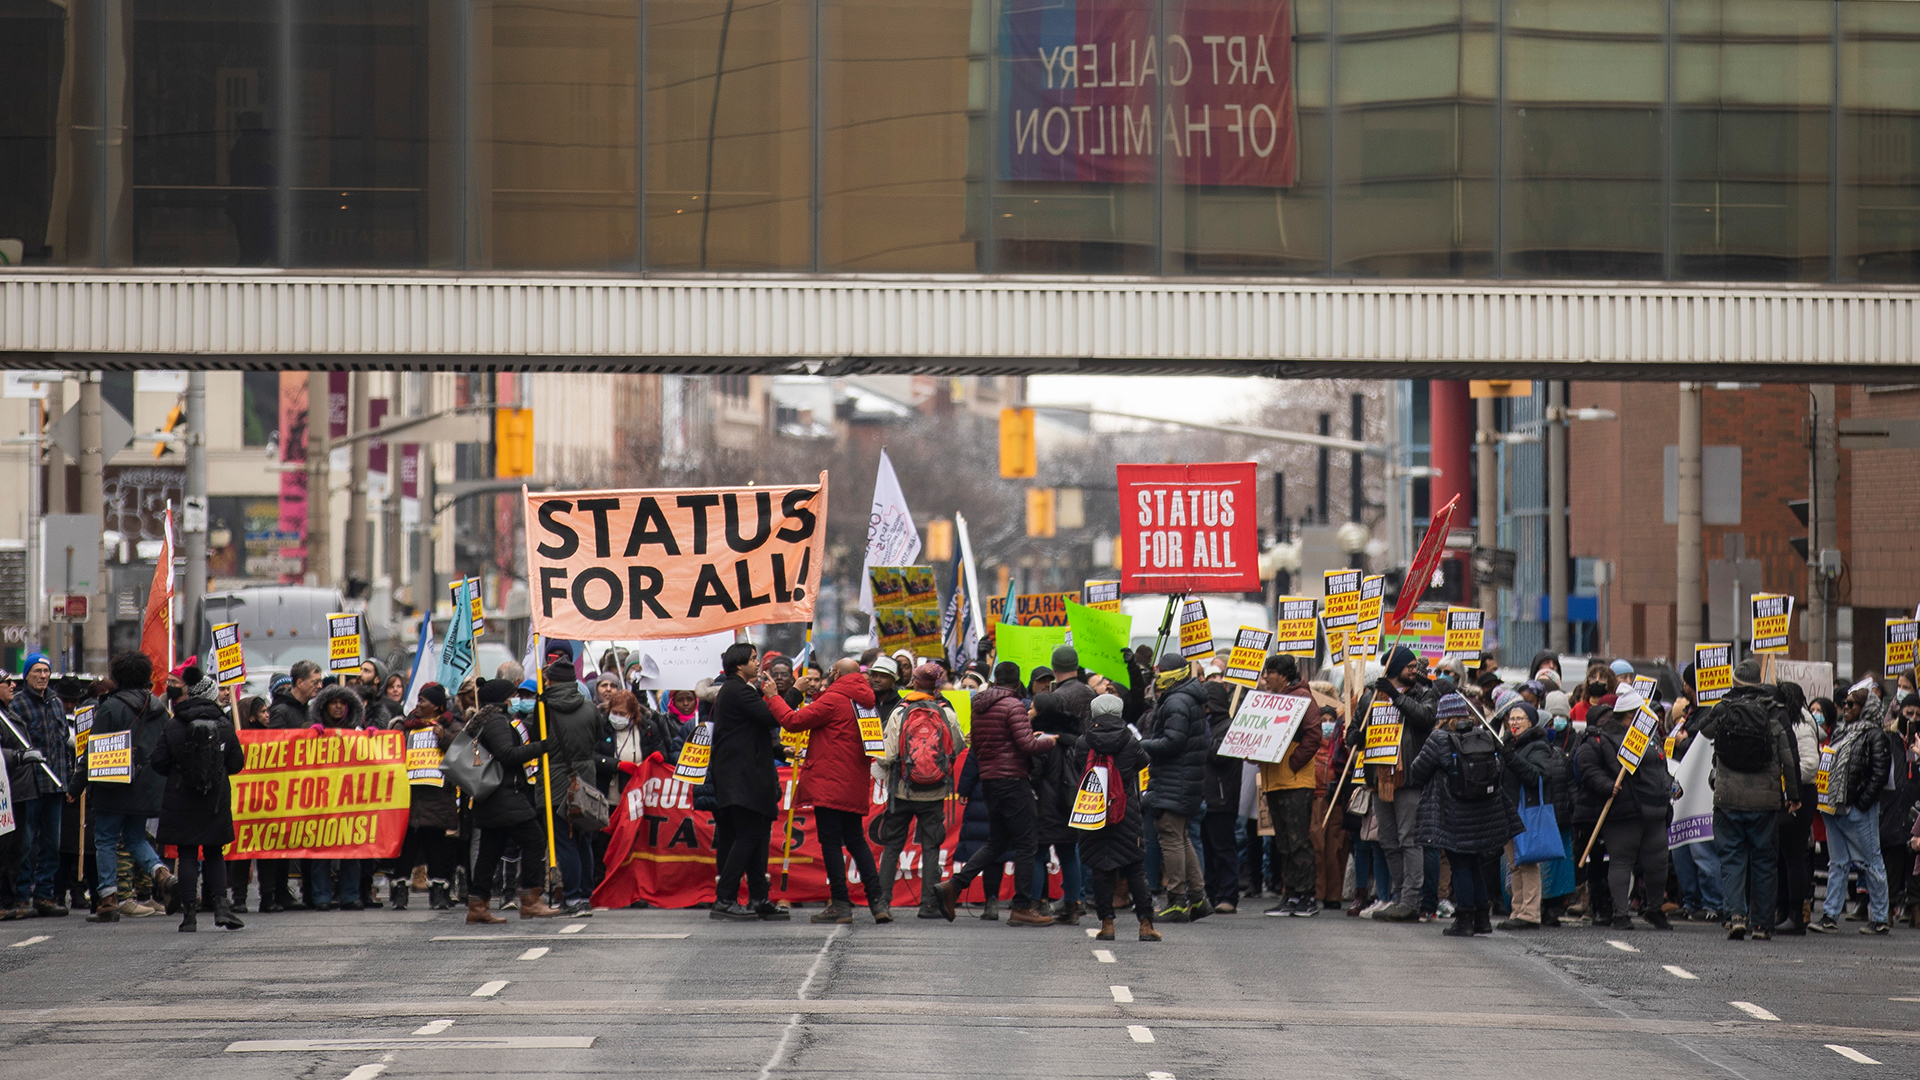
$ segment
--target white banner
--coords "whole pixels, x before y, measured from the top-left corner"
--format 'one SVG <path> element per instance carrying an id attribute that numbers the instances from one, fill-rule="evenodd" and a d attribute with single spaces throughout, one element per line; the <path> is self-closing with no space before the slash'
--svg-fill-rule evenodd
<path id="1" fill-rule="evenodd" d="M 1673 802 L 1672 819 L 1669 829 L 1669 848 L 1713 841 L 1713 791 L 1711 783 L 1714 748 L 1711 739 L 1696 734 L 1688 742 L 1685 756 L 1673 766 L 1675 780 L 1681 786 L 1682 795 Z"/>
<path id="2" fill-rule="evenodd" d="M 644 690 L 692 690 L 700 679 L 719 679 L 722 653 L 736 640 L 735 631 L 727 630 L 713 634 L 688 638 L 647 640 L 630 644 L 630 664 L 639 662 L 641 678 L 634 685 Z"/>
<path id="3" fill-rule="evenodd" d="M 874 610 L 870 570 L 874 566 L 907 566 L 915 562 L 921 550 L 921 541 L 888 455 L 883 448 L 880 457 L 870 518 L 865 560 L 862 568 L 859 610 L 871 614 Z"/>

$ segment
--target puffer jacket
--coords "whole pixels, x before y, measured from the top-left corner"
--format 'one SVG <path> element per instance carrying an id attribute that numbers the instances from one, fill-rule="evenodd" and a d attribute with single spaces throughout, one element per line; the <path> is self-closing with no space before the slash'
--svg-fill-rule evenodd
<path id="1" fill-rule="evenodd" d="M 443 777 L 441 785 L 414 783 L 410 785 L 409 829 L 429 829 L 451 830 L 459 828 L 459 814 L 454 785 Z M 430 703 L 422 702 L 414 716 L 402 718 L 393 726 L 411 738 L 415 732 L 423 730 L 431 733 L 438 748 L 444 754 L 456 733 L 457 718 L 447 715 L 429 718 L 418 714 L 420 710 L 434 708 Z"/>
<path id="2" fill-rule="evenodd" d="M 363 705 L 360 697 L 356 691 L 349 687 L 335 685 L 322 688 L 309 703 L 307 709 L 309 725 L 317 724 L 325 727 L 358 730 L 365 727 Z M 334 701 L 343 701 L 348 705 L 344 719 L 336 720 L 329 717 L 328 708 Z"/>
<path id="3" fill-rule="evenodd" d="M 839 677 L 806 706 L 796 710 L 777 695 L 764 700 L 783 730 L 811 732 L 795 795 L 796 804 L 865 814 L 870 806 L 872 780 L 856 708 L 873 710 L 876 697 L 869 681 L 858 671 Z"/>
<path id="4" fill-rule="evenodd" d="M 608 727 L 599 710 L 581 691 L 580 683 L 550 684 L 544 693 L 546 730 L 553 775 L 550 796 L 556 810 L 564 808 L 572 780 L 577 777 L 584 786 L 593 786 L 597 780 L 595 750 Z"/>
<path id="5" fill-rule="evenodd" d="M 1055 742 L 1054 737 L 1034 734 L 1025 703 L 1016 690 L 994 685 L 974 696 L 969 756 L 974 760 L 981 780 L 1028 779 L 1030 775 L 1030 759 L 1051 749 Z"/>
<path id="6" fill-rule="evenodd" d="M 156 837 L 161 843 L 183 846 L 222 846 L 235 839 L 230 782 L 226 778 L 243 770 L 246 754 L 234 731 L 229 714 L 212 701 L 192 696 L 181 701 L 172 719 L 166 723 L 152 758 L 153 771 L 167 778 Z M 222 749 L 222 773 L 210 792 L 202 793 L 189 791 L 182 768 L 176 776 L 176 765 L 188 749 L 189 724 L 201 719 L 215 722 Z"/>
<path id="7" fill-rule="evenodd" d="M 1202 806 L 1206 764 L 1211 748 L 1205 683 L 1189 678 L 1162 694 L 1141 747 L 1151 760 L 1148 789 L 1143 797 L 1146 809 L 1188 817 L 1198 814 Z"/>
<path id="8" fill-rule="evenodd" d="M 1514 804 L 1504 788 L 1487 798 L 1472 802 L 1457 800 L 1445 778 L 1454 752 L 1453 732 L 1438 728 L 1432 732 L 1408 770 L 1410 783 L 1424 788 L 1417 820 L 1417 834 L 1423 844 L 1453 852 L 1486 853 L 1502 847 L 1524 829 Z M 1428 783 L 1438 775 L 1438 782 Z"/>
<path id="9" fill-rule="evenodd" d="M 479 708 L 465 728 L 502 766 L 503 782 L 473 807 L 473 823 L 482 828 L 509 828 L 535 819 L 534 785 L 526 775 L 525 764 L 548 750 L 547 744 L 537 739 L 524 741 L 503 710 L 493 704 Z"/>
<path id="10" fill-rule="evenodd" d="M 1542 784 L 1546 800 L 1554 807 L 1556 821 L 1564 827 L 1571 824 L 1573 809 L 1572 791 L 1568 782 L 1565 757 L 1549 737 L 1547 729 L 1537 723 L 1516 739 L 1509 739 L 1503 762 L 1507 795 L 1516 807 L 1541 805 Z"/>
<path id="11" fill-rule="evenodd" d="M 309 726 L 307 706 L 302 704 L 288 689 L 284 688 L 272 693 L 267 724 L 269 729 L 290 730 Z"/>
<path id="12" fill-rule="evenodd" d="M 1579 823 L 1594 823 L 1612 793 L 1615 778 L 1619 772 L 1618 752 L 1627 730 L 1619 715 L 1609 710 L 1597 726 L 1589 728 L 1576 753 L 1576 767 L 1579 779 L 1576 795 L 1574 820 Z M 1643 815 L 1664 819 L 1670 806 L 1671 779 L 1660 740 L 1651 740 L 1639 767 L 1623 787 L 1608 814 L 1608 820 L 1635 820 Z"/>

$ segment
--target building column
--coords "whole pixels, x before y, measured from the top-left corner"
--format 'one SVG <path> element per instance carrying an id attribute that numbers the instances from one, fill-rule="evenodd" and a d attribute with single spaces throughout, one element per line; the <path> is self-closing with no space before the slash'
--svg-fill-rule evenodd
<path id="1" fill-rule="evenodd" d="M 329 373 L 324 370 L 313 370 L 307 374 L 306 518 L 306 578 L 308 584 L 323 587 L 331 586 L 330 489 L 330 414 Z"/>
<path id="2" fill-rule="evenodd" d="M 1569 584 L 1567 498 L 1567 430 L 1565 414 L 1565 382 L 1551 379 L 1548 383 L 1547 432 L 1547 532 L 1549 616 L 1549 647 L 1557 654 L 1565 654 L 1570 648 L 1570 631 L 1568 617 L 1568 590 Z"/>
<path id="3" fill-rule="evenodd" d="M 1839 547 L 1837 524 L 1837 492 L 1839 473 L 1835 385 L 1815 383 L 1808 388 L 1811 400 L 1811 436 L 1809 508 L 1807 613 L 1806 618 L 1808 659 L 1835 662 L 1833 610 L 1827 595 L 1833 583 L 1820 569 L 1820 550 Z"/>
<path id="4" fill-rule="evenodd" d="M 1677 567 L 1674 665 L 1683 670 L 1692 660 L 1694 646 L 1702 640 L 1703 595 L 1702 484 L 1703 462 L 1701 401 L 1702 391 L 1700 383 L 1679 383 L 1679 411 L 1677 453 Z"/>
<path id="5" fill-rule="evenodd" d="M 1462 525 L 1474 506 L 1473 469 L 1474 412 L 1467 381 L 1434 379 L 1430 384 L 1430 465 L 1439 473 L 1429 479 L 1430 513 L 1435 513 L 1457 494 L 1462 504 L 1456 511 Z M 1473 590 L 1470 581 L 1462 583 L 1462 600 L 1471 604 Z"/>

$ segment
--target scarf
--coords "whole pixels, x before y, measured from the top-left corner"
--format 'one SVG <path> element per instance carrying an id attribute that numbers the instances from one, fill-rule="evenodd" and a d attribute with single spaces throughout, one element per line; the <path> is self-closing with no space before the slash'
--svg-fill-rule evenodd
<path id="1" fill-rule="evenodd" d="M 1190 677 L 1187 668 L 1174 669 L 1176 670 L 1157 673 L 1155 680 L 1155 687 L 1157 691 L 1163 693 Z"/>

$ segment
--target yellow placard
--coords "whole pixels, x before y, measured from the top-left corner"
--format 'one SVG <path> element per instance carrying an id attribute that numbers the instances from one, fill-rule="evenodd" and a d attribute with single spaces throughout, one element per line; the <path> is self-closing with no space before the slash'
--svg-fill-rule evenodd
<path id="1" fill-rule="evenodd" d="M 1227 671 L 1223 674 L 1226 680 L 1248 688 L 1255 687 L 1264 666 L 1267 653 L 1275 636 L 1271 633 L 1254 627 L 1243 626 L 1237 631 L 1234 645 L 1229 654 Z"/>
<path id="2" fill-rule="evenodd" d="M 1355 569 L 1325 571 L 1325 607 L 1323 615 L 1325 625 L 1332 630 L 1352 629 L 1358 621 L 1362 571 Z"/>
<path id="3" fill-rule="evenodd" d="M 444 787 L 444 776 L 441 766 L 443 755 L 438 743 L 438 736 L 430 727 L 408 731 L 405 758 L 409 785 Z"/>
<path id="4" fill-rule="evenodd" d="M 780 733 L 781 742 L 789 751 L 790 757 L 797 760 L 804 760 L 810 741 L 811 730 L 790 731 L 783 728 Z"/>
<path id="5" fill-rule="evenodd" d="M 89 782 L 130 784 L 133 765 L 132 732 L 114 732 L 90 735 L 88 740 L 87 763 Z"/>
<path id="6" fill-rule="evenodd" d="M 1708 704 L 1721 700 L 1732 686 L 1731 646 L 1727 644 L 1697 644 L 1695 651 L 1695 684 L 1697 704 Z"/>
<path id="7" fill-rule="evenodd" d="M 1089 769 L 1083 777 L 1070 814 L 1069 825 L 1074 828 L 1086 830 L 1098 830 L 1106 825 L 1108 800 L 1107 794 L 1108 770 L 1104 767 L 1095 767 Z"/>
<path id="8" fill-rule="evenodd" d="M 1336 666 L 1345 663 L 1348 631 L 1328 628 L 1325 631 L 1329 653 L 1328 664 Z"/>
<path id="9" fill-rule="evenodd" d="M 1830 772 L 1835 756 L 1832 745 L 1822 744 L 1819 749 L 1818 765 L 1815 783 L 1817 795 L 1817 806 L 1820 811 L 1831 813 L 1835 808 L 1830 791 Z"/>
<path id="10" fill-rule="evenodd" d="M 1369 711 L 1363 762 L 1369 765 L 1399 766 L 1401 760 L 1401 743 L 1404 726 L 1399 711 L 1390 702 L 1376 698 Z"/>
<path id="11" fill-rule="evenodd" d="M 1215 652 L 1210 624 L 1203 600 L 1191 599 L 1183 604 L 1179 617 L 1181 655 L 1188 660 L 1202 659 L 1213 656 Z"/>
<path id="12" fill-rule="evenodd" d="M 360 623 L 358 615 L 349 613 L 332 613 L 327 616 L 329 639 L 329 671 L 356 671 L 362 666 Z"/>
<path id="13" fill-rule="evenodd" d="M 1138 790 L 1142 792 L 1146 791 L 1148 787 L 1150 778 L 1150 767 L 1143 766 L 1139 771 L 1138 776 Z"/>
<path id="14" fill-rule="evenodd" d="M 1478 657 L 1484 648 L 1484 628 L 1485 612 L 1478 609 L 1449 607 L 1446 616 L 1444 651 L 1447 655 Z"/>
<path id="15" fill-rule="evenodd" d="M 1885 624 L 1885 655 L 1883 669 L 1885 676 L 1890 677 L 1914 671 L 1916 658 L 1916 638 L 1920 636 L 1920 623 L 1913 619 L 1886 619 Z"/>
<path id="16" fill-rule="evenodd" d="M 712 737 L 712 723 L 698 723 L 691 738 L 682 748 L 676 764 L 674 778 L 698 784 L 705 780 L 710 764 Z"/>
<path id="17" fill-rule="evenodd" d="M 1120 612 L 1120 582 L 1116 580 L 1087 580 L 1084 584 L 1083 592 L 1086 607 L 1105 612 Z"/>
<path id="18" fill-rule="evenodd" d="M 875 709 L 865 707 L 855 704 L 854 709 L 867 756 L 874 758 L 885 757 L 884 737 L 884 722 Z"/>
<path id="19" fill-rule="evenodd" d="M 94 720 L 96 705 L 90 702 L 76 708 L 74 715 L 75 734 L 74 738 L 76 754 L 84 759 L 87 754 L 90 730 Z"/>
<path id="20" fill-rule="evenodd" d="M 211 635 L 214 651 L 214 673 L 219 685 L 224 686 L 236 685 L 245 681 L 244 650 L 238 625 L 234 622 L 211 626 Z"/>
<path id="21" fill-rule="evenodd" d="M 1635 772 L 1643 760 L 1653 732 L 1658 724 L 1658 716 L 1643 702 L 1635 713 L 1632 724 L 1624 735 L 1617 757 L 1618 763 L 1630 773 Z"/>
<path id="22" fill-rule="evenodd" d="M 1787 595 L 1761 593 L 1750 595 L 1752 631 L 1751 652 L 1758 654 L 1770 654 L 1785 655 L 1789 649 L 1789 625 L 1795 598 Z"/>
<path id="23" fill-rule="evenodd" d="M 468 578 L 470 612 L 473 640 L 478 640 L 484 635 L 484 621 L 481 591 L 481 579 L 477 577 Z"/>
<path id="24" fill-rule="evenodd" d="M 1275 652 L 1310 658 L 1316 655 L 1318 614 L 1319 602 L 1311 598 L 1283 597 L 1279 599 L 1274 648 Z"/>

